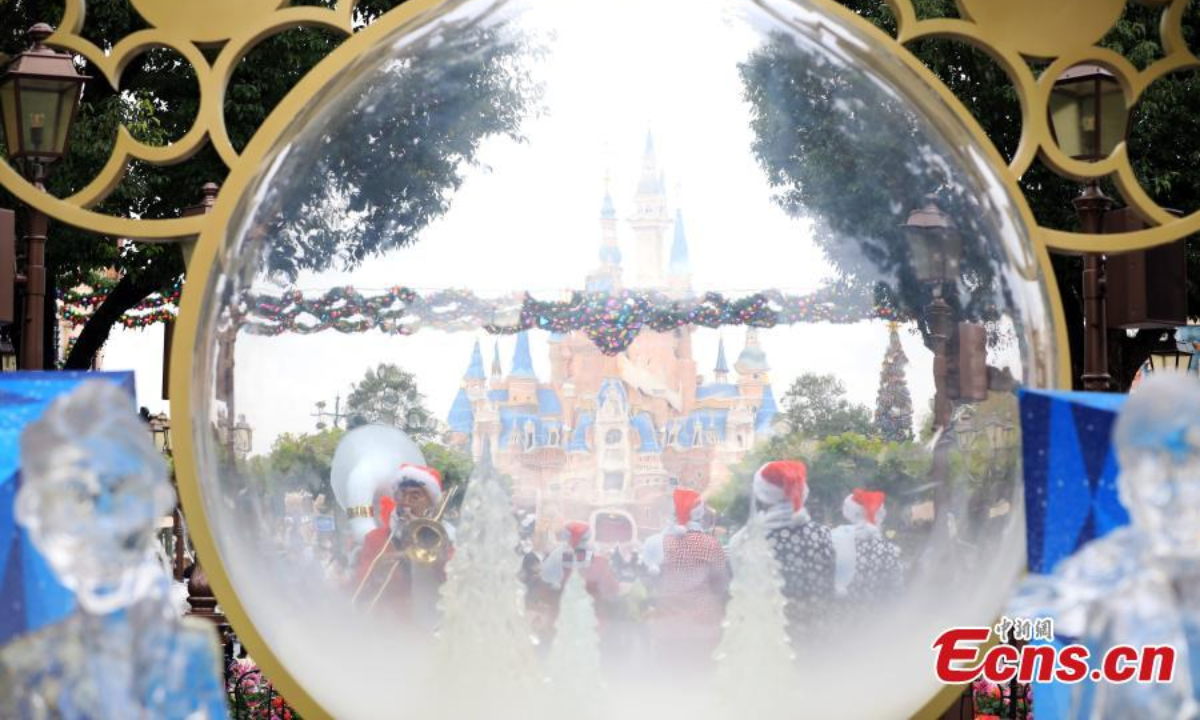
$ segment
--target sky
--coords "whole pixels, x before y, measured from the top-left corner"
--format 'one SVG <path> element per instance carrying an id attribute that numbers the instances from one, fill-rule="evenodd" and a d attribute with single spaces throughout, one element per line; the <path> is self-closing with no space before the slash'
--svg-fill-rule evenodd
<path id="1" fill-rule="evenodd" d="M 681 209 L 687 232 L 695 292 L 718 290 L 735 297 L 770 288 L 802 294 L 836 275 L 812 237 L 811 221 L 782 212 L 752 152 L 749 106 L 742 100 L 737 65 L 760 41 L 752 28 L 762 19 L 723 13 L 688 13 L 678 0 L 655 3 L 615 0 L 569 12 L 548 8 L 541 18 L 557 32 L 547 59 L 533 70 L 546 89 L 544 113 L 522 125 L 527 143 L 494 136 L 484 141 L 448 213 L 427 226 L 414 245 L 373 258 L 354 270 L 304 274 L 296 284 L 308 293 L 348 284 L 363 292 L 400 285 L 422 289 L 465 288 L 490 298 L 524 290 L 549 299 L 583 286 L 585 275 L 598 264 L 600 202 L 607 186 L 616 207 L 627 285 L 636 275 L 633 234 L 628 224 L 647 131 L 652 132 L 668 195 L 669 216 Z M 255 430 L 253 453 L 266 452 L 277 435 L 315 430 L 314 404 L 323 400 L 331 407 L 369 367 L 390 361 L 415 374 L 429 410 L 444 420 L 477 338 L 488 363 L 496 341 L 506 370 L 510 364 L 514 339 L 477 332 L 422 331 L 411 337 L 325 332 L 309 336 L 239 337 L 236 362 L 237 409 Z M 844 382 L 851 399 L 873 409 L 888 332 L 882 320 L 845 325 L 801 325 L 761 331 L 777 398 L 801 372 L 833 373 Z M 134 369 L 138 375 L 140 402 L 157 411 L 161 365 L 161 328 L 144 331 L 117 330 L 105 350 L 105 369 Z M 909 326 L 900 335 L 910 362 L 908 378 L 919 423 L 933 391 L 932 356 Z M 702 372 L 711 377 L 718 337 L 725 337 L 731 363 L 744 343 L 743 327 L 697 331 L 693 350 Z M 549 377 L 544 333 L 531 335 L 535 368 L 543 379 Z M 679 34 L 667 42 L 640 36 L 668 23 L 667 13 Z M 672 236 L 669 229 L 663 239 L 664 267 Z M 634 7 L 645 22 L 626 22 Z"/>

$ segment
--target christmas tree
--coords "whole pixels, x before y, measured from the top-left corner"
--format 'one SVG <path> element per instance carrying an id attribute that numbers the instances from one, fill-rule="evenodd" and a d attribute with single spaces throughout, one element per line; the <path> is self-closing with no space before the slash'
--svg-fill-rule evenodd
<path id="1" fill-rule="evenodd" d="M 900 342 L 896 323 L 889 323 L 890 341 L 883 361 L 879 388 L 877 396 L 874 424 L 884 440 L 899 442 L 912 440 L 912 402 L 905 374 L 905 367 L 908 361 Z"/>
<path id="2" fill-rule="evenodd" d="M 604 702 L 604 689 L 601 682 L 601 662 L 598 623 L 594 603 L 581 572 L 573 572 L 565 584 L 555 628 L 555 638 L 549 654 L 547 666 L 554 706 L 559 708 L 577 706 L 573 714 L 577 718 L 601 718 L 607 714 L 602 710 Z"/>
<path id="3" fill-rule="evenodd" d="M 437 677 L 441 684 L 436 694 L 439 717 L 482 717 L 495 708 L 527 700 L 538 684 L 531 628 L 524 614 L 524 588 L 519 579 L 521 557 L 513 551 L 519 540 L 517 523 L 511 512 L 511 501 L 485 456 L 468 483 L 452 558 L 446 567 L 447 577 L 440 593 L 441 626 L 438 631 Z"/>
<path id="4" fill-rule="evenodd" d="M 734 545 L 732 555 L 733 576 L 722 637 L 714 655 L 717 662 L 716 692 L 720 708 L 727 717 L 768 717 L 782 707 L 792 707 L 797 698 L 793 696 L 798 678 L 793 667 L 794 655 L 788 636 L 783 583 L 778 564 L 761 519 L 755 516 Z"/>

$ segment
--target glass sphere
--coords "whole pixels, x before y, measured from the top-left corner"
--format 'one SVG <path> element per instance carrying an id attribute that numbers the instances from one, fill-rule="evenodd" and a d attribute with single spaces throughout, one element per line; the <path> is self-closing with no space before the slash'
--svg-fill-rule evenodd
<path id="1" fill-rule="evenodd" d="M 501 706 L 547 716 L 584 710 L 596 717 L 715 716 L 803 707 L 809 716 L 905 716 L 938 692 L 930 644 L 947 627 L 991 623 L 1025 564 L 1015 387 L 1048 383 L 1054 363 L 1046 288 L 1017 205 L 974 137 L 890 47 L 816 2 L 640 0 L 445 2 L 342 69 L 279 140 L 238 200 L 201 309 L 196 397 L 198 478 L 224 571 L 270 652 L 328 713 L 342 718 L 397 714 L 479 718 Z"/>

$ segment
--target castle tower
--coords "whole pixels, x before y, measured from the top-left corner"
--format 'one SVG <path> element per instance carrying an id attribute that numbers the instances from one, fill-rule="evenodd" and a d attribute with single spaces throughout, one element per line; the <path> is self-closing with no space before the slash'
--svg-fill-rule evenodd
<path id="1" fill-rule="evenodd" d="M 764 393 L 764 388 L 769 387 L 769 366 L 759 342 L 757 328 L 748 327 L 746 331 L 746 338 L 745 345 L 734 364 L 738 377 L 739 394 L 744 397 L 757 399 L 762 397 Z"/>
<path id="2" fill-rule="evenodd" d="M 526 331 L 521 331 L 517 336 L 510 373 L 508 379 L 508 404 L 513 405 L 537 405 L 537 379 L 534 373 L 528 335 Z"/>
<path id="3" fill-rule="evenodd" d="M 463 386 L 472 400 L 482 397 L 485 392 L 486 378 L 484 372 L 480 343 L 477 339 L 474 344 L 468 367 L 463 377 Z"/>
<path id="4" fill-rule="evenodd" d="M 724 384 L 728 382 L 728 374 L 729 370 L 726 358 L 723 336 L 719 340 L 717 361 L 714 370 L 714 382 L 717 384 Z"/>
<path id="5" fill-rule="evenodd" d="M 596 488 L 598 496 L 610 500 L 617 500 L 631 487 L 632 465 L 630 414 L 629 401 L 623 382 L 615 378 L 607 378 L 602 383 L 597 398 L 597 407 L 594 431 L 594 450 L 596 458 Z"/>
<path id="6" fill-rule="evenodd" d="M 635 234 L 635 249 L 637 286 L 642 287 L 661 287 L 664 281 L 663 264 L 663 241 L 666 230 L 671 224 L 667 211 L 663 177 L 658 168 L 652 133 L 647 132 L 645 148 L 643 153 L 641 173 L 636 193 L 633 199 L 634 209 L 629 222 Z"/>
<path id="7" fill-rule="evenodd" d="M 609 292 L 618 292 L 621 288 L 621 254 L 617 240 L 617 228 L 616 211 L 610 194 L 606 186 L 600 214 L 601 234 L 601 244 L 599 252 L 600 266 L 586 278 L 586 287 L 588 291 Z"/>
<path id="8" fill-rule="evenodd" d="M 674 234 L 667 271 L 668 281 L 668 288 L 675 294 L 681 296 L 689 296 L 691 289 L 691 275 L 688 245 L 681 212 L 677 208 L 674 223 Z"/>
<path id="9" fill-rule="evenodd" d="M 491 366 L 491 376 L 489 382 L 491 389 L 499 389 L 503 383 L 503 375 L 499 351 L 499 344 L 497 340 L 493 345 L 494 351 Z"/>

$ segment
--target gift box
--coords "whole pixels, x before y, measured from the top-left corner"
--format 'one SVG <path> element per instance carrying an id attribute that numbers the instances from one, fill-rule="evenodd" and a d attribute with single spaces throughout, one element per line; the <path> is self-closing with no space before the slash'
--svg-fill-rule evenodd
<path id="1" fill-rule="evenodd" d="M 1028 564 L 1029 572 L 1046 573 L 1085 543 L 1129 522 L 1128 513 L 1119 501 L 1116 480 L 1119 468 L 1112 441 L 1112 432 L 1119 410 L 1127 396 L 1122 394 L 1022 390 L 1020 394 Z"/>

